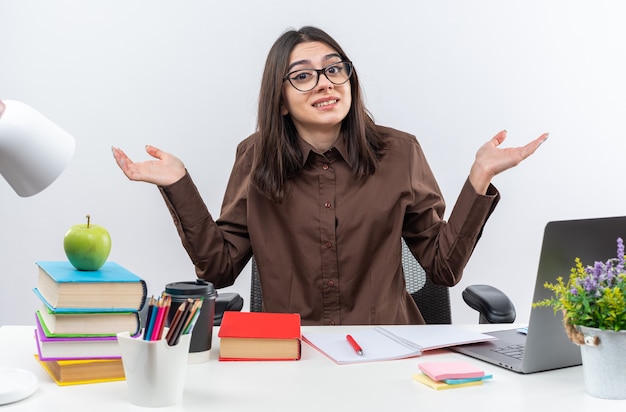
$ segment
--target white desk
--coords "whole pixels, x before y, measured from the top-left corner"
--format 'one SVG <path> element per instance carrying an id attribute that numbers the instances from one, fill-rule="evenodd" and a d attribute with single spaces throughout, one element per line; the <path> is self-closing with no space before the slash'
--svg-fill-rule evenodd
<path id="1" fill-rule="evenodd" d="M 427 352 L 419 358 L 367 364 L 337 365 L 303 342 L 301 361 L 269 362 L 218 362 L 217 358 L 219 341 L 215 330 L 210 362 L 188 366 L 183 404 L 159 410 L 227 412 L 250 411 L 351 411 L 483 411 L 503 410 L 507 412 L 520 411 L 573 410 L 625 410 L 626 401 L 611 401 L 591 397 L 585 393 L 582 366 L 528 375 L 522 375 L 444 350 Z M 129 404 L 125 381 L 61 387 L 57 386 L 34 359 L 35 345 L 32 326 L 2 326 L 0 330 L 0 366 L 22 368 L 35 372 L 40 382 L 38 390 L 27 399 L 0 407 L 1 411 L 134 411 L 147 409 Z M 488 372 L 493 373 L 494 378 L 480 386 L 437 391 L 413 380 L 412 374 L 418 372 L 417 363 L 425 361 L 462 359 L 477 363 Z M 483 332 L 493 329 L 493 325 L 474 325 L 466 327 Z M 336 330 L 353 330 L 358 327 L 346 326 Z"/>

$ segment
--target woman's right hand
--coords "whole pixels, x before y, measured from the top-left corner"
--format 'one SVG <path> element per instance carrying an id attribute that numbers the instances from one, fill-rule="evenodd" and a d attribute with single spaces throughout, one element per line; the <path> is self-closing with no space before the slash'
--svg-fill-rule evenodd
<path id="1" fill-rule="evenodd" d="M 133 162 L 120 148 L 112 147 L 112 153 L 118 165 L 123 172 L 130 180 L 137 181 L 141 181 L 155 184 L 159 186 L 167 186 L 172 184 L 179 180 L 186 174 L 186 170 L 182 161 L 176 157 L 153 146 L 146 146 L 146 152 L 155 159 L 141 162 Z"/>

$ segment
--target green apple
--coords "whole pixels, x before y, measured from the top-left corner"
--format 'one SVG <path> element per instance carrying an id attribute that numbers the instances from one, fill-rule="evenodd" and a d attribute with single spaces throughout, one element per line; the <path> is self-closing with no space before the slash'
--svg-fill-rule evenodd
<path id="1" fill-rule="evenodd" d="M 72 226 L 66 233 L 64 237 L 64 251 L 71 264 L 79 270 L 88 271 L 94 271 L 100 269 L 106 261 L 109 255 L 111 248 L 111 239 L 108 231 L 102 226 L 90 224 L 90 215 L 87 215 L 87 224 L 80 224 Z"/>

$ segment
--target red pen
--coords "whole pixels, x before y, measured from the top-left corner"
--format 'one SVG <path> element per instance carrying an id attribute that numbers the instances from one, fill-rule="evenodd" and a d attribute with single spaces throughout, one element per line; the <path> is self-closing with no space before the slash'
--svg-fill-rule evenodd
<path id="1" fill-rule="evenodd" d="M 359 356 L 363 356 L 363 351 L 359 344 L 357 343 L 351 335 L 346 335 L 346 338 L 347 340 L 355 351 Z"/>

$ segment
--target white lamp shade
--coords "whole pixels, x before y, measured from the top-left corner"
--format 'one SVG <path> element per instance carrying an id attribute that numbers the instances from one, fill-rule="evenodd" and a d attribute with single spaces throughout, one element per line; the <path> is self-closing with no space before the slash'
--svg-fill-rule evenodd
<path id="1" fill-rule="evenodd" d="M 50 120 L 31 107 L 24 103 L 13 100 L 5 100 L 0 102 L 0 173 L 7 181 L 19 196 L 25 197 L 34 195 L 47 187 L 59 176 L 69 162 L 75 150 L 75 141 L 73 137 Z M 5 111 L 1 112 L 2 103 Z"/>

